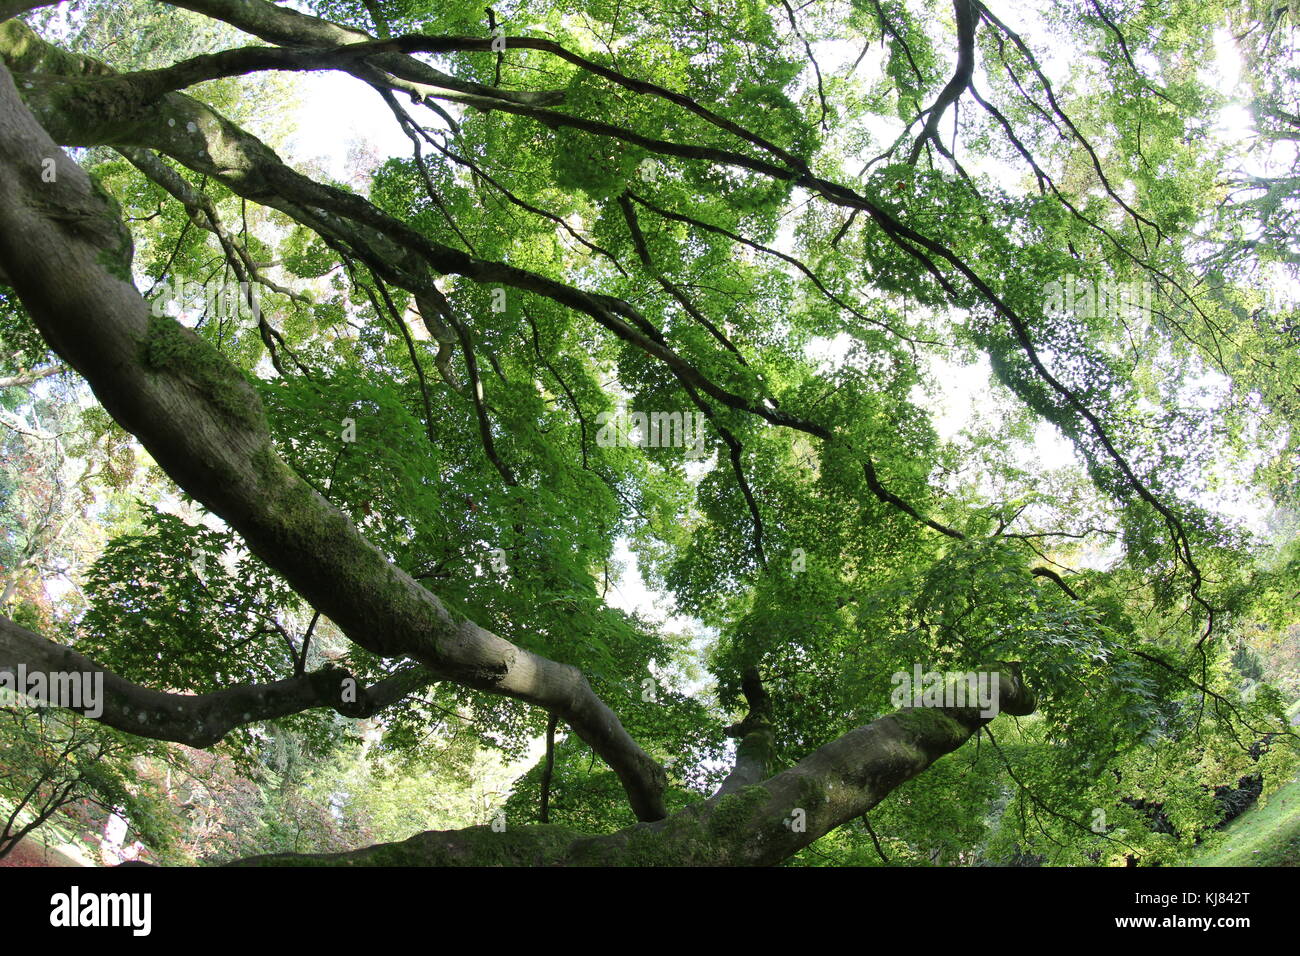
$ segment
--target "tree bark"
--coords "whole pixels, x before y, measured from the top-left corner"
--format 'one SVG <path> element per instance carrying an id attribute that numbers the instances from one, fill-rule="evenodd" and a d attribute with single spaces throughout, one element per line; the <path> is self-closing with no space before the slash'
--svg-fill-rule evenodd
<path id="1" fill-rule="evenodd" d="M 432 681 L 432 676 L 418 666 L 408 666 L 370 687 L 364 687 L 343 669 L 327 668 L 271 683 L 241 685 L 203 694 L 165 693 L 132 683 L 69 647 L 49 640 L 0 615 L 0 673 L 17 674 L 20 664 L 30 673 L 80 675 L 86 693 L 92 680 L 102 681 L 101 693 L 80 707 L 63 707 L 81 713 L 102 708 L 102 713 L 87 715 L 100 723 L 137 736 L 180 743 L 199 748 L 211 747 L 238 726 L 291 715 L 315 708 L 330 707 L 351 718 L 367 718 Z M 51 705 L 67 705 L 68 701 L 50 701 Z"/>
<path id="2" fill-rule="evenodd" d="M 384 657 L 409 656 L 444 679 L 539 706 L 564 719 L 618 775 L 640 820 L 662 819 L 665 771 L 639 747 L 577 669 L 528 652 L 466 620 L 457 620 L 439 599 L 386 559 L 343 514 L 295 474 L 275 452 L 258 395 L 239 371 L 204 340 L 168 317 L 155 317 L 130 280 L 131 241 L 111 201 L 55 143 L 23 104 L 7 69 L 0 69 L 0 264 L 48 344 L 88 381 L 102 405 L 122 426 L 133 433 L 175 482 L 236 530 L 252 550 L 357 644 Z M 44 161 L 54 163 L 54 182 L 42 181 Z"/>
<path id="3" fill-rule="evenodd" d="M 0 0 L 0 22 L 9 19 L 34 9 L 53 5 L 61 0 Z"/>
<path id="4" fill-rule="evenodd" d="M 814 751 L 795 766 L 760 783 L 717 795 L 683 809 L 662 821 L 638 824 L 608 835 L 590 836 L 556 825 L 507 826 L 501 833 L 484 826 L 455 831 L 428 831 L 398 843 L 376 845 L 347 853 L 266 855 L 238 861 L 234 865 L 392 866 L 397 865 L 588 865 L 749 866 L 778 864 L 830 831 L 870 811 L 892 791 L 959 747 L 991 719 L 973 708 L 904 708 L 852 731 Z M 1018 716 L 1032 713 L 1037 703 L 1015 665 L 997 665 L 1000 711 Z"/>

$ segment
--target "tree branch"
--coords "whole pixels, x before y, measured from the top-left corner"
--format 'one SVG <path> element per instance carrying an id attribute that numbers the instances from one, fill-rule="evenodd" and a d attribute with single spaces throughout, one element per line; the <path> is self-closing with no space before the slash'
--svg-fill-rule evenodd
<path id="1" fill-rule="evenodd" d="M 24 106 L 7 69 L 0 70 L 0 264 L 15 281 L 15 290 L 50 346 L 85 377 L 107 411 L 140 442 L 179 485 L 240 533 L 250 548 L 357 644 L 384 657 L 409 656 L 448 681 L 541 706 L 563 719 L 616 771 L 639 819 L 663 817 L 664 770 L 639 747 L 577 669 L 534 655 L 468 621 L 458 620 L 439 599 L 394 565 L 335 507 L 309 487 L 275 452 L 258 396 L 239 371 L 204 340 L 167 317 L 154 317 L 130 281 L 130 237 L 102 194 L 94 191 L 85 173 L 59 149 Z M 33 157 L 54 157 L 58 180 L 43 184 Z"/>
<path id="2" fill-rule="evenodd" d="M 56 365 L 37 370 L 23 371 L 11 376 L 0 376 L 0 389 L 29 385 L 48 377 L 64 372 L 65 368 Z"/>
<path id="3" fill-rule="evenodd" d="M 771 726 L 771 702 L 756 667 L 750 667 L 742 677 L 742 692 L 749 709 L 743 721 L 724 730 L 727 736 L 738 739 L 734 768 L 724 780 L 715 795 L 723 795 L 760 782 L 770 775 L 774 753 L 774 743 Z"/>
<path id="4" fill-rule="evenodd" d="M 760 783 L 725 792 L 685 808 L 662 821 L 635 825 L 608 835 L 590 836 L 555 825 L 514 827 L 498 833 L 485 826 L 455 831 L 429 831 L 402 842 L 335 854 L 285 854 L 249 858 L 233 866 L 278 865 L 367 866 L 402 865 L 480 865 L 489 860 L 515 865 L 607 865 L 728 866 L 777 864 L 842 825 L 870 811 L 901 784 L 921 773 L 939 758 L 955 750 L 992 719 L 973 708 L 904 708 L 856 729 L 818 749 L 791 768 Z M 1002 664 L 997 667 L 1000 710 L 1017 716 L 1032 713 L 1037 703 L 1014 665 Z"/>
<path id="5" fill-rule="evenodd" d="M 958 53 L 954 73 L 927 112 L 928 116 L 925 125 L 915 141 L 908 159 L 909 165 L 915 165 L 927 141 L 932 141 L 941 146 L 938 137 L 938 127 L 944 113 L 949 106 L 955 104 L 962 94 L 970 86 L 975 64 L 975 34 L 977 19 L 973 0 L 953 0 L 957 27 Z"/>
<path id="6" fill-rule="evenodd" d="M 16 674 L 19 665 L 26 665 L 27 673 L 78 674 L 83 681 L 102 680 L 102 693 L 87 706 L 63 708 L 79 712 L 100 723 L 133 735 L 205 748 L 214 745 L 237 727 L 296 714 L 311 709 L 329 707 L 350 718 L 368 718 L 436 679 L 419 666 L 407 666 L 370 687 L 361 686 L 347 671 L 331 667 L 264 684 L 245 684 L 203 694 L 163 693 L 128 681 L 70 647 L 49 640 L 0 615 L 0 673 Z M 101 714 L 89 712 L 102 706 Z"/>

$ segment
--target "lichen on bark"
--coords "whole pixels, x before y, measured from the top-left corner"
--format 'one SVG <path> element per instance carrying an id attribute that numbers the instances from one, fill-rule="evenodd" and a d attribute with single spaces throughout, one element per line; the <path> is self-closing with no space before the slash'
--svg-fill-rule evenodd
<path id="1" fill-rule="evenodd" d="M 209 342 L 169 317 L 155 315 L 150 318 L 143 349 L 144 364 L 154 371 L 180 376 L 196 388 L 233 424 L 241 428 L 256 431 L 266 431 L 265 414 L 260 398 L 239 370 Z"/>

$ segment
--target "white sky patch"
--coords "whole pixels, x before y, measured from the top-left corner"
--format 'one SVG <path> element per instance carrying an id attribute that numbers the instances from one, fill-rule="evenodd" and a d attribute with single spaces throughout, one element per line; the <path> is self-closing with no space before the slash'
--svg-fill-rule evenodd
<path id="1" fill-rule="evenodd" d="M 638 556 L 630 550 L 628 539 L 621 537 L 616 541 L 612 559 L 621 570 L 616 580 L 612 581 L 605 601 L 610 607 L 641 615 L 662 626 L 682 630 L 697 630 L 701 625 L 693 619 L 677 614 L 671 595 L 648 588 L 640 572 Z"/>
<path id="2" fill-rule="evenodd" d="M 637 615 L 652 622 L 663 631 L 693 634 L 692 645 L 697 655 L 702 655 L 717 633 L 695 618 L 676 613 L 674 600 L 669 593 L 648 588 L 640 572 L 638 557 L 630 550 L 628 539 L 621 537 L 616 541 L 612 559 L 620 569 L 605 598 L 606 604 L 613 608 Z M 650 661 L 648 671 L 656 679 L 688 695 L 697 696 L 707 689 L 709 680 L 688 681 L 666 669 L 662 662 Z"/>
<path id="3" fill-rule="evenodd" d="M 928 396 L 915 390 L 913 397 L 918 404 L 932 411 L 934 426 L 941 440 L 950 441 L 958 437 L 962 431 L 976 427 L 982 416 L 997 408 L 991 366 L 982 355 L 976 363 L 965 365 L 956 364 L 937 357 L 931 358 L 933 388 Z M 1042 469 L 1057 469 L 1083 463 L 1072 445 L 1051 422 L 1041 420 L 1036 423 L 1032 445 L 1020 445 L 1016 464 L 1022 467 L 1034 465 Z"/>
<path id="4" fill-rule="evenodd" d="M 1214 39 L 1215 65 L 1198 71 L 1201 81 L 1215 88 L 1223 95 L 1238 100 L 1229 103 L 1220 109 L 1215 132 L 1216 137 L 1229 142 L 1241 142 L 1253 135 L 1254 119 L 1245 102 L 1248 93 L 1242 87 L 1241 80 L 1242 62 L 1232 38 L 1228 31 L 1221 29 L 1216 31 Z"/>

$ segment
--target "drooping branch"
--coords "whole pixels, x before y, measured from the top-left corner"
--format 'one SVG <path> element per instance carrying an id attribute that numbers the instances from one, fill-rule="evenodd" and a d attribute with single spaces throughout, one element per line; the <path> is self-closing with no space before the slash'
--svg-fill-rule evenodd
<path id="1" fill-rule="evenodd" d="M 243 244 L 236 240 L 225 226 L 214 202 L 207 196 L 192 189 L 184 179 L 156 156 L 148 151 L 129 147 L 120 147 L 119 152 L 148 178 L 168 192 L 184 206 L 192 222 L 215 235 L 227 262 L 239 282 L 245 305 L 254 317 L 262 340 L 268 350 L 273 366 L 282 377 L 287 373 L 278 353 L 281 348 L 288 354 L 300 372 L 307 374 L 307 369 L 288 345 L 281 333 L 272 326 L 261 308 L 252 286 L 254 282 L 300 303 L 308 302 L 308 298 L 266 278 Z"/>
<path id="2" fill-rule="evenodd" d="M 976 10 L 981 18 L 1009 38 L 1028 64 L 1042 86 L 1054 115 L 1062 121 L 1070 131 L 1072 137 L 1088 155 L 1092 165 L 1103 187 L 1112 200 L 1124 210 L 1136 223 L 1139 240 L 1146 249 L 1147 241 L 1143 226 L 1151 228 L 1155 233 L 1157 244 L 1165 237 L 1158 224 L 1132 207 L 1114 187 L 1106 173 L 1096 150 L 1061 106 L 1055 95 L 1053 86 L 1039 65 L 1037 59 L 1030 48 L 1021 37 L 998 18 L 979 0 L 956 0 L 956 2 L 969 2 Z"/>
<path id="3" fill-rule="evenodd" d="M 311 300 L 306 296 L 281 285 L 266 277 L 243 243 L 238 242 L 225 226 L 213 201 L 207 195 L 195 190 L 178 174 L 153 154 L 136 148 L 122 147 L 118 151 L 142 172 L 149 179 L 169 193 L 184 206 L 192 221 L 216 236 L 232 267 L 246 281 L 254 281 L 268 289 L 301 304 L 308 304 Z"/>
<path id="4" fill-rule="evenodd" d="M 445 297 L 435 288 L 431 297 L 443 320 L 453 328 L 460 342 L 467 373 L 469 393 L 473 406 L 484 453 L 507 487 L 512 488 L 517 487 L 519 483 L 511 468 L 504 462 L 498 453 L 492 431 L 485 395 L 472 340 L 464 324 L 458 320 Z"/>
<path id="5" fill-rule="evenodd" d="M 764 527 L 758 504 L 744 470 L 743 461 L 743 444 L 717 417 L 709 404 L 702 399 L 690 382 L 683 380 L 681 374 L 675 371 L 684 389 L 695 405 L 717 430 L 728 448 L 734 476 L 748 508 L 753 529 L 754 550 L 759 565 L 766 568 L 767 560 L 763 542 Z M 743 355 L 730 340 L 705 317 L 684 292 L 655 266 L 628 193 L 623 193 L 618 200 L 635 249 L 645 271 L 657 279 L 661 287 L 675 299 L 685 312 L 697 321 L 729 350 L 741 365 L 749 366 Z M 667 345 L 660 330 L 647 327 L 648 331 L 660 345 Z"/>
<path id="6" fill-rule="evenodd" d="M 1098 18 L 1114 36 L 1124 60 L 1143 87 L 1165 101 L 1177 107 L 1179 105 L 1162 90 L 1153 84 L 1135 62 L 1123 33 L 1119 27 L 1106 13 L 1103 5 L 1096 0 L 1089 0 L 1091 6 Z"/>
<path id="7" fill-rule="evenodd" d="M 914 339 L 884 322 L 866 314 L 829 289 L 818 275 L 800 259 L 778 250 L 752 240 L 732 231 L 681 213 L 666 209 L 629 190 L 628 197 L 663 218 L 682 223 L 722 236 L 728 239 L 784 261 L 797 269 L 805 275 L 822 296 L 832 303 L 865 323 L 876 325 L 903 340 L 913 344 L 940 345 L 938 342 Z"/>
<path id="8" fill-rule="evenodd" d="M 167 317 L 155 317 L 130 281 L 131 239 L 105 197 L 51 139 L 22 102 L 7 69 L 0 70 L 0 263 L 14 280 L 16 292 L 49 345 L 86 378 L 105 409 L 144 446 L 175 482 L 241 534 L 251 551 L 281 573 L 293 587 L 359 645 L 383 657 L 409 656 L 443 679 L 540 706 L 564 719 L 618 774 L 639 819 L 663 817 L 664 770 L 639 747 L 577 669 L 532 654 L 468 621 L 458 620 L 439 599 L 394 565 L 335 507 L 308 486 L 275 452 L 258 396 L 239 371 L 204 340 Z M 55 162 L 56 181 L 41 182 L 42 158 Z"/>
<path id="9" fill-rule="evenodd" d="M 383 299 L 383 306 L 368 285 L 364 289 L 377 315 L 382 316 L 386 313 L 402 337 L 418 381 L 425 420 L 426 434 L 432 444 L 435 440 L 434 416 L 425 372 L 416 349 L 414 340 L 403 316 L 396 306 L 380 279 L 375 279 L 375 284 Z M 348 262 L 350 274 L 353 270 Z M 354 287 L 356 281 L 353 275 Z"/>
<path id="10" fill-rule="evenodd" d="M 363 686 L 346 670 L 330 667 L 265 684 L 245 684 L 203 694 L 162 693 L 127 680 L 70 647 L 49 640 L 0 615 L 0 673 L 17 675 L 22 664 L 28 675 L 43 674 L 48 688 L 56 675 L 74 675 L 82 687 L 79 701 L 53 700 L 48 703 L 81 713 L 100 723 L 137 736 L 180 743 L 199 748 L 211 747 L 237 727 L 321 708 L 331 708 L 350 718 L 368 718 L 435 680 L 434 676 L 420 666 L 408 665 L 370 687 Z"/>
<path id="11" fill-rule="evenodd" d="M 810 42 L 798 23 L 795 11 L 790 5 L 788 0 L 781 0 L 791 26 L 792 30 L 802 43 L 807 58 L 814 71 L 818 96 L 821 112 L 820 124 L 823 130 L 828 130 L 827 119 L 829 113 L 821 69 L 813 50 Z"/>

